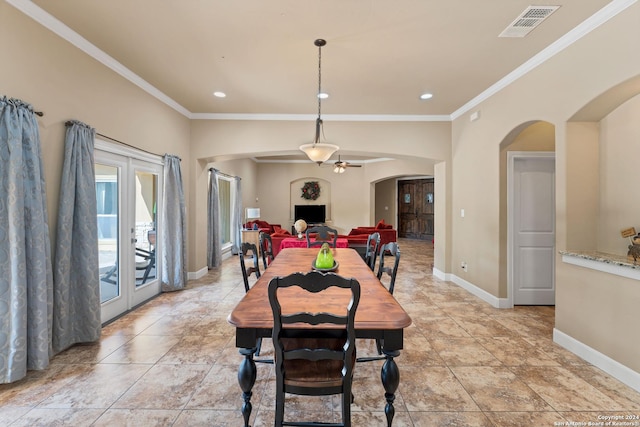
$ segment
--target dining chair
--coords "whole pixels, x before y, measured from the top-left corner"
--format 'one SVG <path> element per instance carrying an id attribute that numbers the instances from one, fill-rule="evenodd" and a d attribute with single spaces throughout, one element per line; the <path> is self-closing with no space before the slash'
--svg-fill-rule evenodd
<path id="1" fill-rule="evenodd" d="M 273 251 L 273 243 L 270 235 L 265 232 L 261 232 L 259 236 L 260 251 L 262 255 L 263 266 L 266 271 L 268 265 L 272 262 L 274 258 Z"/>
<path id="2" fill-rule="evenodd" d="M 377 256 L 381 238 L 379 232 L 374 232 L 368 236 L 366 247 L 365 258 L 364 257 L 365 262 L 370 268 L 373 272 L 374 270 Z"/>
<path id="3" fill-rule="evenodd" d="M 360 284 L 356 279 L 342 277 L 334 273 L 324 273 L 313 271 L 308 273 L 296 273 L 282 277 L 276 277 L 271 280 L 268 287 L 268 296 L 274 319 L 272 338 L 275 352 L 276 394 L 275 427 L 290 425 L 351 427 L 352 380 L 356 356 L 356 339 L 354 321 L 360 298 Z M 304 422 L 284 421 L 285 393 L 311 396 L 342 395 L 342 423 Z M 294 292 L 308 291 L 317 294 L 319 299 L 328 297 L 323 292 L 336 287 L 350 290 L 350 299 L 345 294 L 344 305 L 338 304 L 328 312 L 328 305 L 318 304 L 315 311 L 300 311 L 295 298 L 279 299 L 279 289 L 297 287 Z"/>
<path id="4" fill-rule="evenodd" d="M 253 273 L 258 279 L 261 275 L 259 267 L 259 253 L 255 243 L 243 242 L 240 249 L 239 256 L 242 275 L 245 289 L 245 293 L 249 291 L 250 288 L 249 283 L 249 278 Z M 255 355 L 259 357 L 261 349 L 262 339 L 258 338 L 256 342 L 256 350 Z M 245 258 L 250 258 L 253 265 L 248 267 L 246 265 Z M 270 363 L 267 359 L 265 362 Z"/>
<path id="5" fill-rule="evenodd" d="M 378 280 L 382 279 L 383 274 L 387 274 L 390 278 L 387 288 L 391 294 L 393 294 L 400 258 L 400 249 L 396 242 L 390 242 L 380 247 L 379 256 L 379 262 L 377 276 Z M 393 267 L 385 266 L 385 258 L 389 256 L 394 257 Z"/>
<path id="6" fill-rule="evenodd" d="M 337 242 L 338 234 L 337 230 L 327 226 L 315 226 L 313 227 L 307 228 L 306 233 L 307 247 L 322 246 L 323 243 L 327 243 L 333 248 L 337 248 Z M 311 241 L 312 235 L 315 235 L 315 241 Z"/>
<path id="7" fill-rule="evenodd" d="M 239 253 L 240 263 L 242 273 L 244 282 L 245 292 L 248 292 L 250 288 L 249 283 L 249 277 L 254 273 L 257 279 L 261 276 L 260 272 L 258 258 L 259 260 L 259 253 L 256 245 L 252 243 L 245 242 L 241 244 L 241 249 Z M 254 265 L 247 267 L 246 265 L 245 258 L 249 257 Z"/>
<path id="8" fill-rule="evenodd" d="M 136 247 L 135 250 L 136 261 L 135 264 L 135 269 L 139 271 L 144 271 L 141 278 L 136 277 L 136 281 L 140 281 L 139 285 L 145 284 L 147 280 L 155 278 L 155 275 L 151 273 L 155 270 L 155 249 L 147 250 Z"/>

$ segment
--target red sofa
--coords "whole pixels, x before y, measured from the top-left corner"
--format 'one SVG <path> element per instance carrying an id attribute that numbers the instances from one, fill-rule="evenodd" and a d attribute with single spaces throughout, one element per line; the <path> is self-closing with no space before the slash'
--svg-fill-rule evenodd
<path id="1" fill-rule="evenodd" d="M 279 230 L 272 234 L 271 233 L 271 237 L 273 248 L 273 253 L 274 257 L 279 253 L 282 240 L 289 237 L 294 237 L 293 235 L 286 230 L 281 228 L 279 228 Z"/>
<path id="2" fill-rule="evenodd" d="M 254 224 L 257 224 L 258 230 L 271 234 L 275 233 L 277 230 L 281 229 L 281 224 L 271 224 L 266 221 L 258 220 L 254 220 L 250 221 L 242 226 L 246 229 L 254 229 Z"/>
<path id="3" fill-rule="evenodd" d="M 354 243 L 360 239 L 364 239 L 364 243 L 366 244 L 367 235 L 377 232 L 380 234 L 380 245 L 397 241 L 397 231 L 391 227 L 394 227 L 389 224 L 385 224 L 383 220 L 380 220 L 376 226 L 365 226 L 353 228 L 346 237 L 349 241 Z"/>

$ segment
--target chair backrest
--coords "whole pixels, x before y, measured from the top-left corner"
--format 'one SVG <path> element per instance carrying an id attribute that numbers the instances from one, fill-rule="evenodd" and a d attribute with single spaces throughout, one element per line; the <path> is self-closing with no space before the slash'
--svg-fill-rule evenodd
<path id="1" fill-rule="evenodd" d="M 366 249 L 365 256 L 365 261 L 372 271 L 374 270 L 379 247 L 381 238 L 379 232 L 374 232 L 368 236 Z"/>
<path id="2" fill-rule="evenodd" d="M 268 287 L 268 295 L 274 318 L 272 336 L 275 353 L 275 360 L 277 391 L 301 394 L 321 395 L 326 394 L 347 393 L 350 398 L 353 369 L 355 362 L 355 350 L 356 338 L 354 324 L 355 316 L 360 298 L 360 284 L 356 279 L 343 277 L 333 273 L 324 274 L 316 271 L 306 273 L 296 273 L 283 277 L 277 277 L 271 280 Z M 323 297 L 322 291 L 337 287 L 351 290 L 351 298 L 333 312 L 327 312 L 327 305 L 318 305 L 318 312 L 299 311 L 299 300 L 292 299 L 283 308 L 282 301 L 278 297 L 278 290 L 295 286 L 318 295 L 318 299 Z M 296 361 L 294 367 L 306 362 L 311 369 L 295 369 L 317 379 L 322 376 L 316 370 L 326 365 L 320 361 L 338 361 L 336 371 L 340 385 L 315 384 L 305 381 L 294 381 L 294 368 L 287 372 L 285 365 L 291 366 L 292 359 Z M 302 324 L 313 325 L 313 328 L 287 327 L 293 324 Z M 334 327 L 324 327 L 330 324 Z"/>
<path id="3" fill-rule="evenodd" d="M 260 242 L 260 251 L 262 254 L 263 266 L 266 271 L 268 265 L 272 262 L 274 258 L 273 251 L 273 243 L 270 235 L 264 232 L 260 232 L 259 238 Z"/>
<path id="4" fill-rule="evenodd" d="M 389 292 L 393 294 L 396 277 L 400 259 L 400 249 L 396 242 L 390 242 L 380 247 L 379 263 L 377 275 L 378 280 L 382 278 L 383 273 L 390 275 L 390 281 L 388 287 Z M 395 259 L 392 267 L 385 265 L 385 257 L 389 256 L 393 256 Z"/>
<path id="5" fill-rule="evenodd" d="M 336 248 L 337 244 L 338 233 L 336 229 L 331 228 L 327 226 L 316 226 L 307 228 L 306 233 L 307 247 L 322 246 L 323 243 L 328 243 L 331 247 Z M 312 235 L 315 235 L 315 241 L 313 242 L 311 241 Z"/>
<path id="6" fill-rule="evenodd" d="M 251 274 L 255 274 L 256 278 L 260 278 L 260 272 L 258 260 L 259 256 L 259 252 L 254 243 L 245 242 L 241 244 L 241 249 L 239 253 L 240 262 L 243 279 L 245 288 L 245 292 L 249 292 L 249 283 L 248 279 Z M 245 262 L 245 258 L 250 257 L 253 265 L 247 268 Z"/>

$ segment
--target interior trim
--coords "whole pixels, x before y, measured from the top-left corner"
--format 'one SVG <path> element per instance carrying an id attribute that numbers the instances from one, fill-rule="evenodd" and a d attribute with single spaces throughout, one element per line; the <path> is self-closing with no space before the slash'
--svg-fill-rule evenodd
<path id="1" fill-rule="evenodd" d="M 625 384 L 637 391 L 640 392 L 640 374 L 614 360 L 602 353 L 566 334 L 554 327 L 553 334 L 553 341 L 564 348 L 580 357 Z"/>
<path id="2" fill-rule="evenodd" d="M 533 57 L 449 115 L 334 115 L 329 120 L 340 121 L 392 121 L 401 122 L 424 121 L 453 121 L 503 89 L 598 27 L 637 2 L 639 0 L 614 0 Z M 309 120 L 308 115 L 288 114 L 260 114 L 192 113 L 119 62 L 101 50 L 53 16 L 29 0 L 4 0 L 23 13 L 81 50 L 178 112 L 190 119 L 219 120 Z"/>

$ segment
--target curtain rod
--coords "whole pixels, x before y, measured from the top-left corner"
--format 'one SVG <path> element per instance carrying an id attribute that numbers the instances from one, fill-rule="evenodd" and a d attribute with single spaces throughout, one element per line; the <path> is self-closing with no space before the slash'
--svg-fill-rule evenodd
<path id="1" fill-rule="evenodd" d="M 96 136 L 97 135 L 104 138 L 109 140 L 123 145 L 137 150 L 145 152 L 145 153 L 161 157 L 163 156 L 157 154 L 126 143 L 105 135 L 98 132 L 96 132 Z M 73 121 L 68 121 L 64 123 L 66 127 L 73 125 Z"/>
<path id="2" fill-rule="evenodd" d="M 209 167 L 209 171 L 214 171 L 218 174 L 222 175 L 229 178 L 240 178 L 237 176 L 233 176 L 222 172 L 215 168 L 211 167 L 210 169 Z"/>

